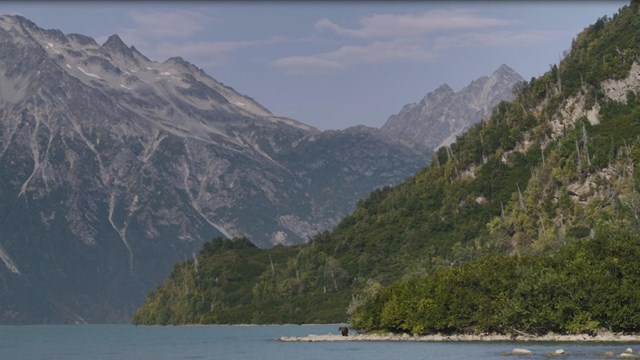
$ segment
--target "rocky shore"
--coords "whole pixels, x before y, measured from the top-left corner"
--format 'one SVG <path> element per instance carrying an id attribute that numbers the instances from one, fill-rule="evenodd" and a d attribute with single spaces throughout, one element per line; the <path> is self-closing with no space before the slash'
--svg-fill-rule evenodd
<path id="1" fill-rule="evenodd" d="M 586 334 L 572 335 L 563 335 L 551 333 L 545 335 L 539 336 L 525 334 L 519 335 L 479 334 L 460 334 L 448 335 L 438 334 L 421 336 L 405 334 L 390 334 L 355 334 L 347 336 L 343 336 L 339 334 L 332 334 L 318 335 L 312 334 L 302 337 L 285 336 L 280 338 L 281 341 L 288 342 L 326 342 L 349 341 L 398 341 L 431 342 L 455 342 L 488 341 L 551 342 L 610 342 L 633 343 L 640 343 L 640 334 L 600 333 L 594 336 Z"/>

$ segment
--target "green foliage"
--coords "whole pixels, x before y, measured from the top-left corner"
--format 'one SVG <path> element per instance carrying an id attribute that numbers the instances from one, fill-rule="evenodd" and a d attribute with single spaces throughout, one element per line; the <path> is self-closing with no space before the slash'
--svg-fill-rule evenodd
<path id="1" fill-rule="evenodd" d="M 600 83 L 604 80 L 612 78 L 616 79 L 625 77 L 628 73 L 632 63 L 638 59 L 640 46 L 640 34 L 637 30 L 640 26 L 639 6 L 637 2 L 633 2 L 629 5 L 624 7 L 611 18 L 605 16 L 599 19 L 592 25 L 586 28 L 574 39 L 568 56 L 561 62 L 559 70 L 562 86 L 562 92 L 566 95 L 570 95 L 586 85 L 596 88 L 600 88 Z"/>
<path id="2" fill-rule="evenodd" d="M 380 292 L 354 311 L 351 320 L 352 326 L 362 329 L 383 329 L 388 331 L 424 334 L 439 332 L 448 333 L 514 333 L 519 332 L 542 334 L 552 331 L 559 333 L 592 333 L 600 330 L 637 332 L 640 328 L 640 286 L 640 265 L 637 261 L 640 250 L 640 233 L 624 224 L 609 224 L 599 231 L 601 235 L 594 238 L 573 242 L 555 254 L 542 257 L 530 255 L 520 257 L 506 256 L 485 258 L 458 268 L 443 269 L 423 279 L 396 283 Z"/>
<path id="3" fill-rule="evenodd" d="M 136 324 L 233 323 L 249 323 L 253 312 L 259 312 L 262 308 L 250 309 L 253 299 L 251 291 L 254 281 L 271 263 L 280 264 L 291 254 L 296 252 L 296 248 L 276 247 L 270 251 L 270 257 L 263 257 L 264 250 L 258 248 L 245 238 L 225 239 L 217 238 L 205 244 L 195 259 L 182 263 L 176 264 L 172 273 L 162 285 L 148 295 L 145 303 L 135 314 L 132 321 Z"/>

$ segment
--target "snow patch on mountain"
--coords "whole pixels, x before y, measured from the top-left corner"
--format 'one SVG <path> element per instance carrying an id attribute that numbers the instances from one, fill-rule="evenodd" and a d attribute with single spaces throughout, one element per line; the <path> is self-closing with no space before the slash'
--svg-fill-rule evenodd
<path id="1" fill-rule="evenodd" d="M 87 71 L 81 67 L 77 66 L 76 68 L 81 71 L 84 75 L 95 78 L 102 80 L 102 77 L 94 73 L 91 73 Z"/>
<path id="2" fill-rule="evenodd" d="M 20 271 L 9 255 L 1 245 L 0 246 L 0 260 L 2 260 L 8 270 L 15 274 L 20 275 L 22 275 Z"/>

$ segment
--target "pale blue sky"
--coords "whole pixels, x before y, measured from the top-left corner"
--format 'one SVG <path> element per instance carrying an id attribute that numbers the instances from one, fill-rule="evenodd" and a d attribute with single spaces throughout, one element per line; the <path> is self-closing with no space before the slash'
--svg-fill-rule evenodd
<path id="1" fill-rule="evenodd" d="M 181 56 L 204 70 L 214 78 L 255 99 L 277 115 L 290 117 L 321 129 L 340 129 L 359 124 L 379 127 L 405 104 L 416 101 L 445 82 L 457 91 L 474 79 L 491 73 L 504 62 L 527 79 L 541 74 L 558 61 L 578 32 L 604 15 L 610 16 L 629 1 L 551 2 L 412 1 L 406 2 L 321 2 L 217 2 L 75 2 L 0 2 L 0 14 L 22 14 L 41 27 L 88 35 L 103 43 L 110 34 L 118 34 L 129 45 L 133 45 L 150 58 L 159 62 L 174 56 Z"/>

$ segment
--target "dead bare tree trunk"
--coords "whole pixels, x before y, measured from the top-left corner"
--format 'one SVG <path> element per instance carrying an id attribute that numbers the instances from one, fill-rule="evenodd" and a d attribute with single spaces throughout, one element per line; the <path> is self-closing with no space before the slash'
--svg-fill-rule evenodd
<path id="1" fill-rule="evenodd" d="M 274 263 L 273 263 L 271 255 L 269 255 L 270 265 L 272 273 L 272 276 L 275 276 L 275 270 Z"/>
<path id="2" fill-rule="evenodd" d="M 486 164 L 488 160 L 488 159 L 485 152 L 485 147 L 481 131 L 479 134 L 481 143 L 482 151 L 482 156 L 483 164 Z"/>
<path id="3" fill-rule="evenodd" d="M 581 153 L 579 145 L 578 140 L 576 140 L 575 145 L 576 145 L 577 157 L 577 173 L 578 175 L 581 171 Z"/>
<path id="4" fill-rule="evenodd" d="M 591 164 L 588 151 L 588 135 L 585 128 L 584 123 L 582 127 L 583 137 L 582 135 L 583 145 L 587 162 L 588 165 L 591 166 Z"/>
<path id="5" fill-rule="evenodd" d="M 516 184 L 517 186 L 519 198 L 519 203 L 521 210 L 525 211 L 525 206 L 522 194 L 518 184 Z"/>
<path id="6" fill-rule="evenodd" d="M 544 219 L 541 213 L 539 213 L 539 217 L 542 231 L 543 237 L 543 239 L 547 240 L 546 233 L 546 228 L 544 224 Z"/>

